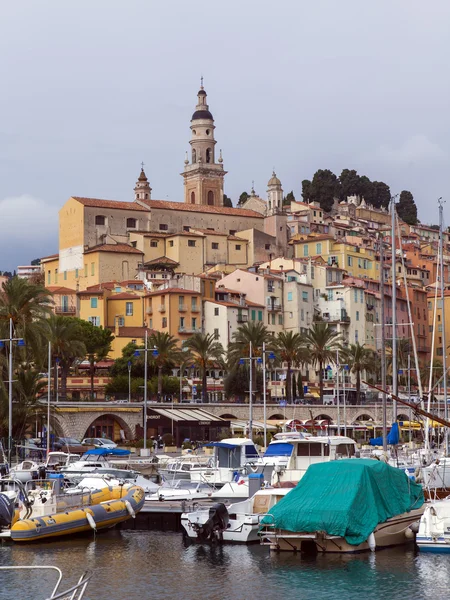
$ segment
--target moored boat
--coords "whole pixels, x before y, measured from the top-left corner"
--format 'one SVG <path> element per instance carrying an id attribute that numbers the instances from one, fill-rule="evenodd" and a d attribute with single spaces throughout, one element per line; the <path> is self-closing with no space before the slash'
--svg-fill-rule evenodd
<path id="1" fill-rule="evenodd" d="M 437 501 L 426 505 L 424 512 L 420 520 L 418 532 L 416 536 L 416 543 L 420 551 L 427 552 L 450 553 L 450 497 L 449 499 Z"/>

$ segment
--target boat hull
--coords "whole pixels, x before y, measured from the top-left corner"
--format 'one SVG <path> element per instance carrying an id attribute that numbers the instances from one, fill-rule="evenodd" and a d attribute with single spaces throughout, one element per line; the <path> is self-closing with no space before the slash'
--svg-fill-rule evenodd
<path id="1" fill-rule="evenodd" d="M 235 543 L 243 543 L 245 544 L 259 542 L 258 532 L 259 528 L 259 520 L 258 515 L 248 515 L 238 519 L 230 519 L 228 528 L 219 534 L 218 540 L 222 542 Z M 195 524 L 201 525 L 207 521 L 209 517 L 208 511 L 198 511 L 197 516 L 189 518 L 183 514 L 181 518 L 181 524 L 185 531 L 187 536 L 192 540 L 199 541 Z"/>
<path id="2" fill-rule="evenodd" d="M 117 497 L 99 504 L 80 509 L 76 509 L 48 516 L 20 520 L 11 527 L 11 540 L 18 542 L 27 542 L 87 532 L 107 528 L 130 518 L 140 511 L 144 504 L 144 490 L 137 486 L 133 486 L 121 494 L 117 493 Z"/>
<path id="3" fill-rule="evenodd" d="M 283 551 L 296 552 L 309 551 L 321 553 L 357 553 L 371 550 L 368 541 L 358 545 L 351 545 L 342 537 L 328 535 L 324 532 L 317 532 L 309 533 L 303 532 L 295 533 L 287 531 L 273 532 L 263 531 L 262 536 L 262 543 L 270 546 L 271 551 L 279 552 Z M 392 518 L 378 525 L 374 531 L 376 549 L 386 548 L 404 544 L 411 540 L 406 533 L 410 526 L 419 520 L 423 512 L 423 508 L 421 508 Z"/>

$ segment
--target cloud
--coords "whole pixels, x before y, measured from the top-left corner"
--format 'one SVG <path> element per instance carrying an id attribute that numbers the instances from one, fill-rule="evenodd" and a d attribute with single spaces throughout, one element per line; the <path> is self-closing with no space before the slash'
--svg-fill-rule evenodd
<path id="1" fill-rule="evenodd" d="M 33 259 L 57 251 L 58 221 L 58 214 L 56 209 L 42 200 L 29 195 L 25 194 L 19 196 L 0 199 L 0 270 L 12 270 L 19 264 L 27 264 Z"/>
<path id="2" fill-rule="evenodd" d="M 376 153 L 378 158 L 387 162 L 394 162 L 400 164 L 409 164 L 417 162 L 427 162 L 437 160 L 446 160 L 448 157 L 447 153 L 438 145 L 429 140 L 427 136 L 423 135 L 415 135 L 408 138 L 403 144 L 396 148 L 385 145 L 380 146 Z"/>

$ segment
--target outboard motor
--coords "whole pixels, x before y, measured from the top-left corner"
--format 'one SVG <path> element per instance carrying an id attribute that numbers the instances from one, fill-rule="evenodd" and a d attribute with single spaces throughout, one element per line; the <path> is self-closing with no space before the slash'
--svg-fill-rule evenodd
<path id="1" fill-rule="evenodd" d="M 229 524 L 229 514 L 226 507 L 223 503 L 214 503 L 209 510 L 209 519 L 202 525 L 196 525 L 198 539 L 202 542 L 220 540 L 222 540 L 222 532 L 227 529 Z"/>
<path id="2" fill-rule="evenodd" d="M 5 527 L 10 527 L 14 516 L 15 509 L 14 505 L 14 501 L 4 494 L 0 494 L 0 528 Z"/>
<path id="3" fill-rule="evenodd" d="M 46 467 L 42 465 L 38 467 L 38 479 L 42 480 L 46 478 Z"/>

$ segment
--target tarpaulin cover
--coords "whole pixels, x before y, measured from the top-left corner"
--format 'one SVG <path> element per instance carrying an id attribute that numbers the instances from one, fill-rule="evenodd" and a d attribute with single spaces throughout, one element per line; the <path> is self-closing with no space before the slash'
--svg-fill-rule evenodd
<path id="1" fill-rule="evenodd" d="M 387 436 L 387 444 L 391 445 L 395 445 L 399 443 L 399 427 L 397 422 L 391 425 L 392 426 L 390 431 Z M 373 446 L 383 446 L 383 436 L 375 438 L 371 438 L 368 443 Z"/>
<path id="2" fill-rule="evenodd" d="M 422 487 L 412 482 L 404 472 L 379 461 L 368 459 L 343 459 L 324 463 L 314 464 L 310 466 L 296 487 L 274 506 L 266 517 L 262 520 L 262 524 L 274 524 L 276 529 L 298 532 L 309 532 L 324 531 L 329 535 L 344 537 L 349 544 L 356 545 L 365 542 L 377 525 L 392 517 L 421 507 L 424 501 Z"/>

